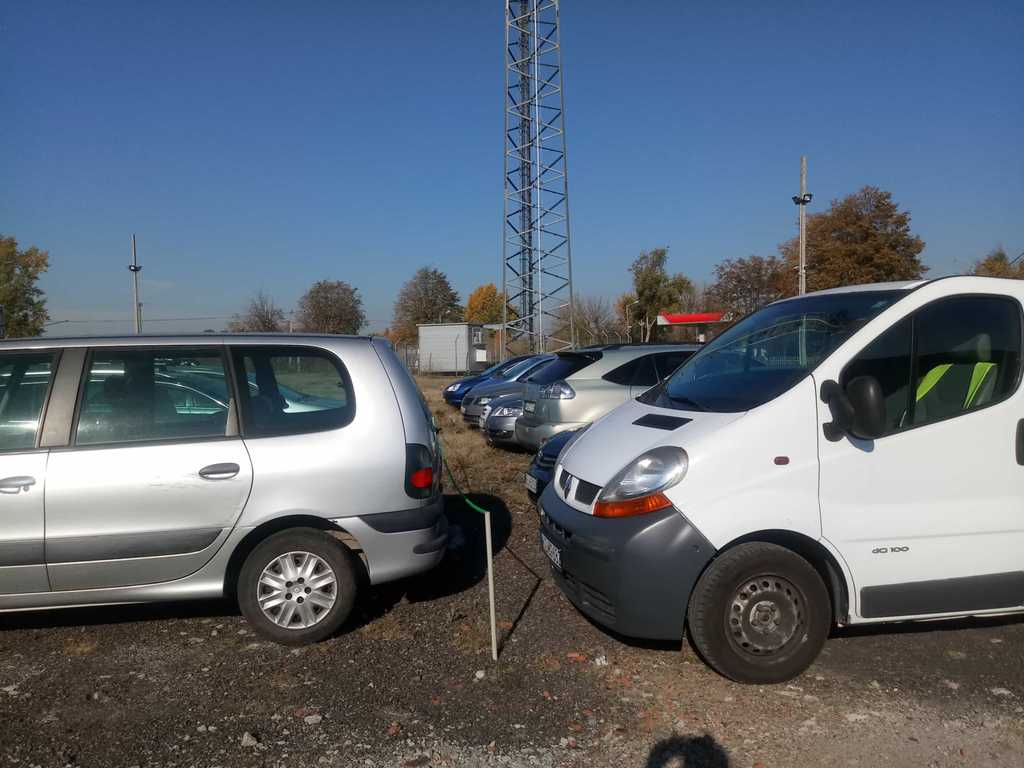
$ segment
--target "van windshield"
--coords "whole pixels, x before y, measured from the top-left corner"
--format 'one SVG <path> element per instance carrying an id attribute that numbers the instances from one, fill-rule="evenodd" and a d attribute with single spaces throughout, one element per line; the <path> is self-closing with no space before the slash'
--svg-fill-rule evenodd
<path id="1" fill-rule="evenodd" d="M 657 407 L 712 412 L 739 412 L 749 410 L 773 399 L 799 382 L 859 328 L 905 295 L 904 289 L 903 290 L 854 291 L 798 298 L 770 305 L 744 319 L 716 338 L 691 358 L 663 383 L 641 396 L 640 401 Z"/>

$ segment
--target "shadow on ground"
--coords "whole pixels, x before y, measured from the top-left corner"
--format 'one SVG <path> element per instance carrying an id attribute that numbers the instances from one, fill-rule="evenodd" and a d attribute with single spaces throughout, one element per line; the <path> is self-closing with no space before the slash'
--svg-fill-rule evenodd
<path id="1" fill-rule="evenodd" d="M 687 736 L 670 737 L 655 744 L 650 751 L 645 768 L 729 768 L 730 762 L 727 753 L 712 736 L 706 735 L 701 737 Z"/>

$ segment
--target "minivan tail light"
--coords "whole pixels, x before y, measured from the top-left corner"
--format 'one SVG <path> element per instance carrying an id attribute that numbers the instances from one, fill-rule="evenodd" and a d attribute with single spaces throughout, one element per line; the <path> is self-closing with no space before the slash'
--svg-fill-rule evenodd
<path id="1" fill-rule="evenodd" d="M 431 497 L 434 490 L 436 477 L 434 456 L 428 448 L 421 444 L 406 444 L 406 455 L 405 491 L 411 498 L 425 499 Z"/>

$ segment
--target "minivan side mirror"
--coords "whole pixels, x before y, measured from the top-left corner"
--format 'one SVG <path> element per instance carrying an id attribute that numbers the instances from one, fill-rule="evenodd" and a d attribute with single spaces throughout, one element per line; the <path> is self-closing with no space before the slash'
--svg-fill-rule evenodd
<path id="1" fill-rule="evenodd" d="M 876 377 L 865 375 L 856 377 L 848 382 L 845 390 L 836 382 L 830 379 L 822 384 L 821 397 L 828 405 L 833 419 L 831 423 L 825 425 L 825 437 L 832 441 L 838 440 L 846 433 L 858 438 L 872 440 L 882 436 L 885 432 L 885 419 L 886 415 L 884 395 Z"/>

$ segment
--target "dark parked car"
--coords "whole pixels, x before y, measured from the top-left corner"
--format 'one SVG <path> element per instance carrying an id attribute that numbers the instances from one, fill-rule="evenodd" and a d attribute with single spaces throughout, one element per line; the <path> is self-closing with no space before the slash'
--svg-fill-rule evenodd
<path id="1" fill-rule="evenodd" d="M 528 494 L 532 502 L 536 503 L 539 497 L 550 482 L 559 455 L 572 438 L 579 433 L 582 429 L 576 429 L 559 432 L 543 443 L 527 470 L 525 480 Z"/>
<path id="2" fill-rule="evenodd" d="M 459 406 L 466 393 L 475 386 L 486 381 L 504 378 L 504 374 L 516 366 L 520 362 L 527 359 L 532 355 L 519 355 L 496 364 L 477 374 L 463 378 L 446 387 L 443 391 L 443 396 L 448 405 Z"/>

